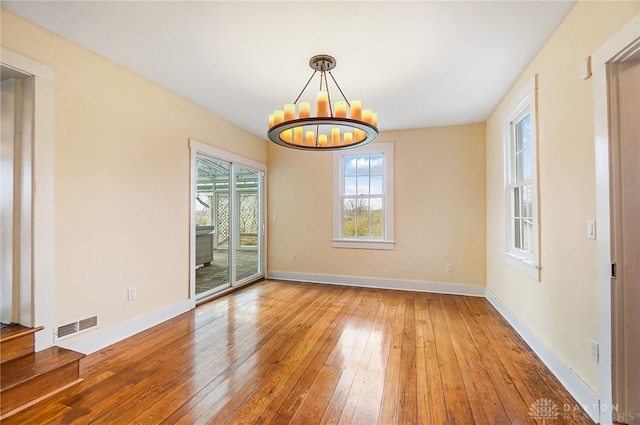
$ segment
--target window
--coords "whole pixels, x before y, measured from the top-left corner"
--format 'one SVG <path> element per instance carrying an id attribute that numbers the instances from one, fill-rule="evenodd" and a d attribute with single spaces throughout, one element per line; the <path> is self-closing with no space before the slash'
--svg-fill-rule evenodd
<path id="1" fill-rule="evenodd" d="M 394 249 L 393 236 L 393 143 L 375 143 L 366 147 L 353 150 L 334 152 L 334 204 L 333 247 L 342 248 Z"/>
<path id="2" fill-rule="evenodd" d="M 538 248 L 539 244 L 537 192 L 537 174 L 536 123 L 536 87 L 535 80 L 527 85 L 516 101 L 516 105 L 505 119 L 504 124 L 505 165 L 506 213 L 506 238 L 505 261 L 531 277 L 539 280 L 539 263 Z"/>

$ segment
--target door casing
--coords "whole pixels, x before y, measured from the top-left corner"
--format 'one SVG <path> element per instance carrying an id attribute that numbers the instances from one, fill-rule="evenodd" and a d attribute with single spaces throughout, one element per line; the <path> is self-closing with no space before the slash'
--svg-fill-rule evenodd
<path id="1" fill-rule="evenodd" d="M 32 211 L 31 224 L 31 289 L 30 300 L 20 300 L 26 302 L 21 307 L 21 321 L 24 325 L 34 327 L 43 325 L 44 329 L 35 334 L 35 351 L 40 351 L 53 345 L 54 337 L 54 261 L 55 255 L 54 232 L 54 130 L 54 105 L 55 73 L 52 68 L 0 46 L 0 54 L 2 65 L 32 76 L 33 88 L 33 97 L 32 152 L 33 167 L 31 175 L 32 185 L 38 189 L 31 194 Z"/>

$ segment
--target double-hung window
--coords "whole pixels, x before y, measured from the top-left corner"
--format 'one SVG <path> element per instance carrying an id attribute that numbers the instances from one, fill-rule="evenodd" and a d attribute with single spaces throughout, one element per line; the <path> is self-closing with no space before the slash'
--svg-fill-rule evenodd
<path id="1" fill-rule="evenodd" d="M 506 238 L 505 261 L 531 277 L 539 279 L 539 240 L 537 176 L 536 121 L 536 90 L 535 80 L 527 85 L 516 101 L 516 106 L 512 108 L 504 121 L 506 215 Z"/>
<path id="2" fill-rule="evenodd" d="M 334 190 L 333 247 L 346 248 L 393 249 L 393 144 L 389 143 L 375 143 L 369 146 L 352 150 L 334 152 Z"/>

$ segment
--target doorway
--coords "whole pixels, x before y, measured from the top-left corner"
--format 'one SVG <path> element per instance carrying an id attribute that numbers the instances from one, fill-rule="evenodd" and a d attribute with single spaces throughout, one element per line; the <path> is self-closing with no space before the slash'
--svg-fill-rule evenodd
<path id="1" fill-rule="evenodd" d="M 612 262 L 615 266 L 615 277 L 612 287 L 613 320 L 613 402 L 618 408 L 616 421 L 627 424 L 640 424 L 640 367 L 638 363 L 640 356 L 640 309 L 636 308 L 640 296 L 640 205 L 640 121 L 640 45 L 638 50 L 626 60 L 611 65 L 609 69 L 609 78 L 612 98 L 616 100 L 614 110 L 618 124 L 611 145 L 611 164 L 612 170 L 611 193 L 612 215 Z"/>
<path id="2" fill-rule="evenodd" d="M 32 275 L 31 271 L 32 191 L 32 135 L 34 103 L 34 77 L 13 68 L 2 65 L 0 69 L 1 83 L 1 132 L 0 190 L 2 207 L 0 211 L 0 290 L 1 294 L 0 319 L 1 325 L 18 324 L 29 327 L 32 325 L 31 308 Z"/>
<path id="3" fill-rule="evenodd" d="M 192 294 L 198 303 L 235 287 L 251 282 L 264 277 L 264 226 L 263 213 L 264 199 L 263 195 L 265 166 L 197 142 L 192 141 L 194 183 L 193 188 L 193 231 L 194 249 L 192 257 Z"/>
<path id="4" fill-rule="evenodd" d="M 640 207 L 640 124 L 637 118 L 640 114 L 640 14 L 594 54 L 594 96 L 595 116 L 597 216 L 600 230 L 598 236 L 599 328 L 601 341 L 600 370 L 601 423 L 640 424 L 640 368 L 637 360 L 640 356 L 640 311 L 637 307 L 637 301 L 640 297 Z"/>

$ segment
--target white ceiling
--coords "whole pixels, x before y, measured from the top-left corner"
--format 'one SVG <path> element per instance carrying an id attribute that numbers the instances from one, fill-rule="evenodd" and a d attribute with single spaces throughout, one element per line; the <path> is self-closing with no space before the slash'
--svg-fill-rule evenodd
<path id="1" fill-rule="evenodd" d="M 378 113 L 380 131 L 460 124 L 485 121 L 509 88 L 572 8 L 575 1 L 444 1 L 382 2 L 376 1 L 330 2 L 164 1 L 16 1 L 3 1 L 1 6 L 191 101 L 266 140 L 267 115 L 284 104 L 293 102 L 313 71 L 307 66 L 311 56 L 324 53 L 334 56 L 339 64 L 332 73 L 349 99 L 362 99 L 363 105 Z M 316 79 L 302 98 L 312 101 L 320 81 Z M 334 101 L 340 95 L 331 91 Z"/>

